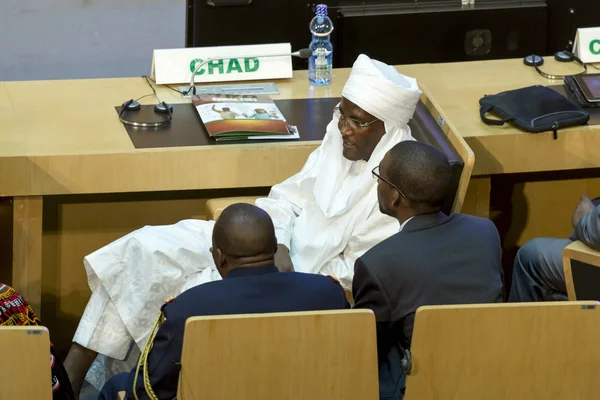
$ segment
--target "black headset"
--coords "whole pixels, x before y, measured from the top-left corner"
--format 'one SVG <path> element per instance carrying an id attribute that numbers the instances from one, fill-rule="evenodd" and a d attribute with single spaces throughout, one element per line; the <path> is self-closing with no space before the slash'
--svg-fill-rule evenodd
<path id="1" fill-rule="evenodd" d="M 148 76 L 143 76 L 153 92 L 153 94 L 143 96 L 135 100 L 131 99 L 122 104 L 122 107 L 118 117 L 123 124 L 136 127 L 155 128 L 166 126 L 172 122 L 172 118 L 173 106 L 159 99 L 154 86 L 152 85 Z M 159 101 L 154 107 L 154 112 L 166 116 L 162 120 L 153 122 L 135 121 L 124 118 L 127 112 L 135 112 L 141 110 L 141 104 L 137 101 L 147 96 L 153 96 Z"/>
<path id="2" fill-rule="evenodd" d="M 581 59 L 571 52 L 566 50 L 558 51 L 554 56 L 555 60 L 561 62 L 575 62 L 581 66 L 584 70 L 576 74 L 562 75 L 549 74 L 543 71 L 538 67 L 544 64 L 544 59 L 540 56 L 534 54 L 525 57 L 523 61 L 525 65 L 529 66 L 533 66 L 538 73 L 542 76 L 548 79 L 558 80 L 563 79 L 568 76 L 579 75 L 587 72 L 587 68 L 586 64 L 581 61 Z"/>
<path id="3" fill-rule="evenodd" d="M 124 117 L 124 114 L 129 111 L 137 111 L 141 109 L 140 103 L 135 100 L 131 99 L 124 103 L 123 102 L 122 108 L 119 114 L 119 118 L 122 123 L 128 125 L 136 127 L 144 127 L 153 128 L 165 126 L 171 124 L 172 118 L 173 106 L 164 102 L 161 102 L 155 105 L 154 110 L 156 113 L 163 114 L 167 114 L 163 120 L 154 122 L 148 122 L 129 120 Z"/>

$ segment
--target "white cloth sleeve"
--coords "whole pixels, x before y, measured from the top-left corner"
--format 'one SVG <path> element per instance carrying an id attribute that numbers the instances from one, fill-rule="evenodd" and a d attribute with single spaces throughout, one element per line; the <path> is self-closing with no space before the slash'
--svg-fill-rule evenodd
<path id="1" fill-rule="evenodd" d="M 376 203 L 375 207 L 366 219 L 357 223 L 347 245 L 341 254 L 334 257 L 325 264 L 321 269 L 323 274 L 331 275 L 339 281 L 345 290 L 352 290 L 352 285 L 355 261 L 367 251 L 379 243 L 398 232 L 400 226 L 397 220 L 390 217 L 380 212 Z"/>
<path id="2" fill-rule="evenodd" d="M 133 342 L 133 340 L 126 327 L 122 321 L 115 306 L 110 300 L 109 296 L 105 289 L 98 283 L 94 288 L 90 299 L 79 323 L 72 341 L 77 343 L 84 347 L 117 360 L 124 360 Z"/>
<path id="3" fill-rule="evenodd" d="M 295 220 L 302 210 L 307 201 L 313 201 L 313 191 L 315 179 L 314 173 L 318 170 L 317 165 L 320 165 L 321 147 L 318 147 L 310 156 L 300 172 L 296 174 L 279 184 L 273 186 L 267 198 L 261 198 L 256 200 L 256 205 L 267 212 L 273 221 L 278 244 L 284 244 L 289 250 Z"/>

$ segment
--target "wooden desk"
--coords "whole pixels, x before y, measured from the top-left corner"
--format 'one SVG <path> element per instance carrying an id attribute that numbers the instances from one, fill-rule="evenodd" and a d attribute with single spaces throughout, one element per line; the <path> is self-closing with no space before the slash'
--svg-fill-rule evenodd
<path id="1" fill-rule="evenodd" d="M 11 280 L 6 270 L 12 271 L 12 282 L 38 311 L 44 297 L 43 315 L 48 326 L 63 331 L 54 341 L 67 345 L 89 296 L 82 260 L 84 256 L 125 234 L 144 225 L 171 224 L 181 219 L 203 215 L 204 199 L 218 196 L 266 194 L 270 186 L 299 171 L 309 154 L 319 143 L 313 142 L 232 145 L 154 149 L 135 149 L 114 110 L 114 105 L 152 92 L 143 78 L 20 82 L 0 82 L 0 214 L 13 216 L 9 235 L 0 233 L 0 242 L 12 243 L 13 257 L 0 257 L 0 279 Z M 467 63 L 407 65 L 397 67 L 402 73 L 415 77 L 426 90 L 431 112 L 445 119 L 444 128 L 463 136 L 475 153 L 475 169 L 463 211 L 489 217 L 491 178 L 516 173 L 597 168 L 600 164 L 599 127 L 578 127 L 559 132 L 559 140 L 553 140 L 550 133 L 532 135 L 510 127 L 488 127 L 479 120 L 478 99 L 484 95 L 534 84 L 558 84 L 543 78 L 518 59 Z M 600 180 L 592 178 L 582 180 L 572 176 L 564 181 L 526 178 L 523 190 L 528 214 L 520 215 L 518 206 L 502 239 L 516 243 L 534 236 L 567 234 L 569 216 L 579 195 L 586 190 L 600 192 Z M 281 93 L 275 99 L 306 98 L 339 96 L 350 69 L 337 69 L 330 87 L 309 87 L 306 71 L 295 71 L 293 79 L 276 82 Z M 162 100 L 175 103 L 188 101 L 165 87 L 159 87 L 158 94 Z M 573 65 L 559 65 L 548 57 L 544 68 L 553 72 L 578 71 Z M 529 220 L 527 227 L 515 227 L 514 219 Z M 514 205 L 518 200 L 508 195 L 507 204 Z M 152 104 L 156 101 L 149 96 L 142 103 Z M 13 198 L 12 205 L 2 199 Z"/>
<path id="2" fill-rule="evenodd" d="M 254 144 L 234 144 L 226 146 L 211 146 L 156 149 L 135 149 L 113 108 L 130 98 L 136 98 L 152 92 L 143 78 L 112 79 L 17 82 L 0 82 L 0 190 L 0 196 L 34 196 L 60 194 L 135 192 L 167 190 L 187 190 L 201 188 L 226 188 L 266 186 L 279 182 L 298 170 L 308 155 L 319 143 L 313 142 Z M 340 96 L 350 69 L 335 70 L 332 86 L 326 87 L 309 87 L 306 71 L 295 71 L 293 79 L 276 82 L 281 93 L 273 99 L 315 98 Z M 158 94 L 161 100 L 174 103 L 190 102 L 166 87 L 158 87 Z M 414 76 L 416 72 L 432 70 L 429 65 L 413 65 L 399 68 L 406 74 Z M 219 170 L 202 170 L 197 168 L 200 162 L 222 166 Z M 142 104 L 156 104 L 153 96 L 141 100 Z M 240 165 L 253 165 L 253 169 L 239 168 Z M 181 173 L 194 170 L 194 174 Z"/>
<path id="3" fill-rule="evenodd" d="M 504 91 L 534 85 L 560 85 L 562 81 L 549 80 L 542 77 L 532 68 L 524 65 L 521 59 L 504 60 L 464 63 L 455 63 L 430 65 L 436 71 L 421 80 L 429 90 L 442 111 L 446 119 L 450 120 L 476 154 L 476 162 L 473 175 L 483 175 L 592 168 L 600 166 L 600 126 L 582 126 L 559 131 L 558 140 L 552 140 L 552 132 L 537 134 L 531 134 L 515 128 L 508 124 L 503 127 L 489 126 L 480 121 L 478 100 L 486 94 L 494 94 Z M 560 64 L 551 57 L 547 57 L 542 69 L 554 73 L 574 73 L 580 71 L 580 67 L 573 64 Z M 596 71 L 590 66 L 589 72 Z"/>

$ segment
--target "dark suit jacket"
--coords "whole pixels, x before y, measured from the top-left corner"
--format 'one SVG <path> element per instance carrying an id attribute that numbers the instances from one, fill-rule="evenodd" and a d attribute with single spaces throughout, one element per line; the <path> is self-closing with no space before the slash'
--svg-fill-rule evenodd
<path id="1" fill-rule="evenodd" d="M 408 348 L 411 342 L 415 313 L 418 307 L 425 305 L 435 305 L 501 302 L 503 282 L 501 264 L 501 248 L 498 232 L 493 223 L 486 219 L 460 214 L 445 215 L 441 213 L 417 215 L 405 224 L 403 230 L 372 248 L 356 261 L 353 285 L 354 307 L 372 309 L 376 315 L 377 326 L 380 390 L 381 398 L 399 398 L 399 392 L 404 380 L 404 375 L 400 367 L 402 348 Z"/>
<path id="2" fill-rule="evenodd" d="M 148 361 L 148 369 L 153 390 L 160 399 L 171 399 L 176 396 L 185 323 L 188 317 L 196 316 L 305 311 L 349 308 L 343 288 L 330 277 L 299 273 L 279 273 L 275 266 L 245 268 L 231 271 L 226 279 L 200 285 L 184 292 L 173 301 L 164 307 L 165 320 L 158 330 Z M 141 369 L 137 384 L 139 399 L 149 399 L 144 389 Z M 127 399 L 133 398 L 132 390 L 135 372 L 135 367 L 130 373 L 127 388 Z"/>

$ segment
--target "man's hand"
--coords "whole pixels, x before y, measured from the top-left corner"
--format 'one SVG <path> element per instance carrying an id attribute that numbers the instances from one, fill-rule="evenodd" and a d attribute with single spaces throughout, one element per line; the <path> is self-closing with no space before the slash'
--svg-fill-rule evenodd
<path id="1" fill-rule="evenodd" d="M 293 272 L 294 268 L 289 253 L 289 249 L 284 245 L 278 244 L 274 259 L 275 259 L 275 264 L 278 268 L 280 272 Z"/>
<path id="2" fill-rule="evenodd" d="M 572 216 L 572 224 L 574 228 L 575 228 L 583 216 L 587 213 L 595 208 L 593 203 L 588 196 L 582 196 L 580 202 L 577 206 Z"/>

